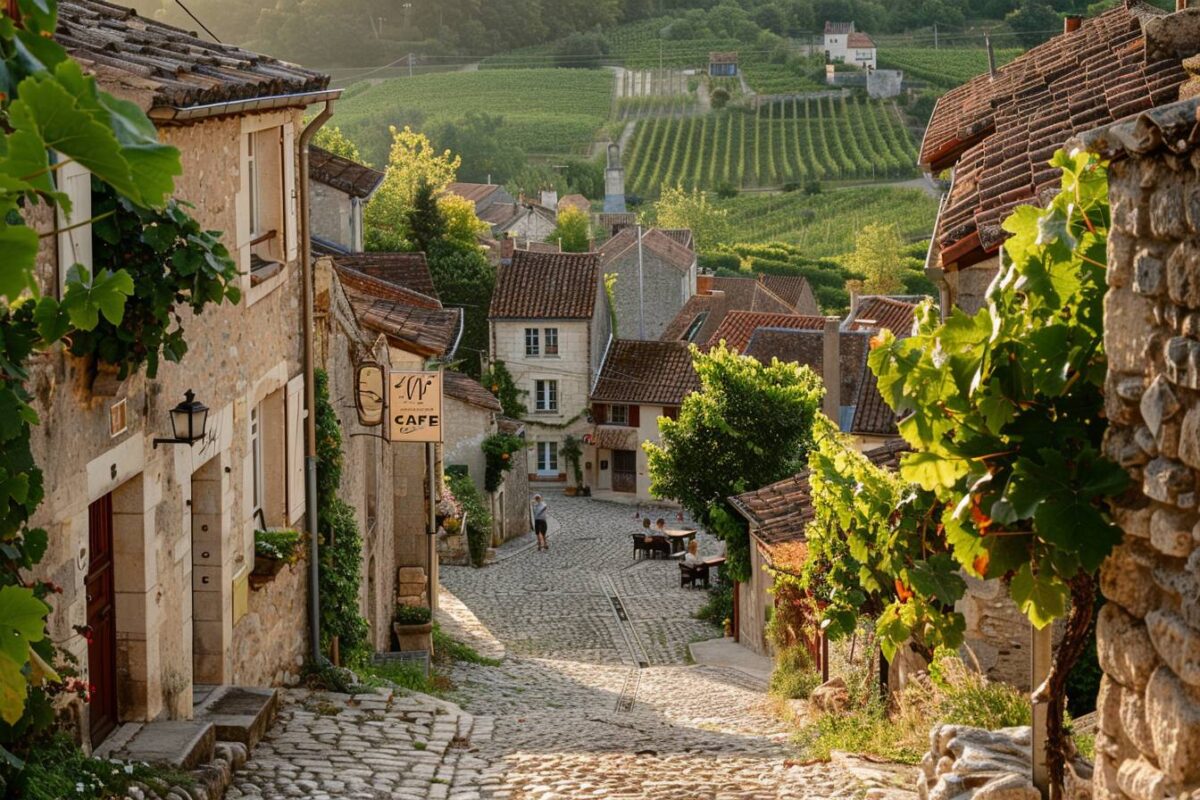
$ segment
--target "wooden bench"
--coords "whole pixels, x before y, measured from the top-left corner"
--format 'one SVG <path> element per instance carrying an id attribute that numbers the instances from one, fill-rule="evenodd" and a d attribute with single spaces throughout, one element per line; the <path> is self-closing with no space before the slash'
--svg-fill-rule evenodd
<path id="1" fill-rule="evenodd" d="M 668 558 L 672 555 L 671 543 L 664 537 L 652 535 L 648 537 L 644 534 L 633 534 L 634 558 L 638 558 L 642 553 L 652 557 L 660 556 Z"/>

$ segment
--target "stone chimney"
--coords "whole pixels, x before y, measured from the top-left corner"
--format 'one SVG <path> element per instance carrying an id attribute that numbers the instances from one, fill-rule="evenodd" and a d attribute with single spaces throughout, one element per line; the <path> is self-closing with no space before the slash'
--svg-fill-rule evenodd
<path id="1" fill-rule="evenodd" d="M 826 317 L 823 332 L 822 374 L 826 391 L 824 399 L 823 411 L 840 429 L 841 385 L 840 340 L 840 318 Z"/>
<path id="2" fill-rule="evenodd" d="M 697 286 L 696 293 L 699 295 L 708 295 L 712 293 L 714 282 L 714 276 L 710 273 L 702 273 L 697 275 Z"/>
<path id="3" fill-rule="evenodd" d="M 500 241 L 500 259 L 501 263 L 511 263 L 514 256 L 516 242 L 511 236 L 504 236 Z"/>
<path id="4" fill-rule="evenodd" d="M 1064 19 L 1064 26 L 1063 33 L 1068 34 L 1072 33 L 1080 29 L 1082 23 L 1083 17 L 1079 15 L 1067 15 Z M 1186 2 L 1186 0 L 1178 0 L 1182 2 Z"/>
<path id="5" fill-rule="evenodd" d="M 555 211 L 558 209 L 558 195 L 556 190 L 543 190 L 540 194 L 540 204 L 545 207 Z"/>
<path id="6" fill-rule="evenodd" d="M 851 282 L 848 286 L 849 294 L 849 306 L 848 319 L 853 320 L 857 313 L 860 299 L 860 285 L 856 282 Z"/>

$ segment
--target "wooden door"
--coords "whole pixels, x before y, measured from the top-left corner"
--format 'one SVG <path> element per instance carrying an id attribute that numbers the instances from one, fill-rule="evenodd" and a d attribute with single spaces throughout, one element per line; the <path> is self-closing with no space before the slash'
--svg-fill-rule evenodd
<path id="1" fill-rule="evenodd" d="M 88 647 L 88 664 L 89 680 L 93 687 L 89 706 L 90 736 L 93 746 L 98 745 L 117 725 L 115 590 L 114 582 L 112 494 L 99 499 L 89 507 L 90 566 L 86 581 L 87 607 L 87 622 L 91 630 L 91 638 Z"/>
<path id="2" fill-rule="evenodd" d="M 637 488 L 636 473 L 636 452 L 627 450 L 613 450 L 613 490 L 617 492 L 636 493 Z"/>

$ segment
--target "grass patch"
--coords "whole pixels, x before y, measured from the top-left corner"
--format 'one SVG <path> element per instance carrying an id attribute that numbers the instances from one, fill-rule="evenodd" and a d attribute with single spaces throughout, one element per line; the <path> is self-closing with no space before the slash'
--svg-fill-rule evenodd
<path id="1" fill-rule="evenodd" d="M 440 697 L 444 694 L 436 679 L 436 674 L 427 676 L 420 666 L 411 662 L 383 662 L 368 664 L 362 668 L 360 676 L 365 684 L 375 687 L 394 686 L 413 691 Z"/>
<path id="2" fill-rule="evenodd" d="M 172 785 L 192 789 L 197 783 L 191 774 L 177 770 L 149 766 L 139 763 L 125 763 L 87 757 L 65 735 L 57 735 L 48 742 L 33 749 L 23 770 L 16 774 L 8 788 L 13 793 L 5 796 L 28 798 L 26 800 L 60 800 L 67 797 L 94 800 L 124 797 L 133 782 L 145 784 L 164 796 Z"/>
<path id="3" fill-rule="evenodd" d="M 471 646 L 454 639 L 444 632 L 436 622 L 433 627 L 432 635 L 435 659 L 439 664 L 446 664 L 454 662 L 462 662 L 485 666 L 495 667 L 501 664 L 500 660 L 483 656 Z"/>
<path id="4" fill-rule="evenodd" d="M 785 699 L 807 699 L 814 689 L 822 683 L 821 677 L 808 653 L 802 645 L 792 645 L 783 649 L 777 654 L 769 683 L 769 690 L 773 695 Z"/>

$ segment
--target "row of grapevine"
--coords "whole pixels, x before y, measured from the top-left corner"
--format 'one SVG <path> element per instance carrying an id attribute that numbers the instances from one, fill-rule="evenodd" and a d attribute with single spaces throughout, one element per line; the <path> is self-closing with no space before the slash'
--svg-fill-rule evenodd
<path id="1" fill-rule="evenodd" d="M 776 187 L 813 180 L 848 181 L 907 177 L 916 174 L 916 146 L 891 104 L 830 96 L 819 99 L 793 100 L 763 106 L 754 111 L 726 110 L 703 116 L 672 116 L 639 122 L 625 158 L 630 190 L 651 196 L 667 185 L 714 189 L 725 184 L 738 188 Z"/>

